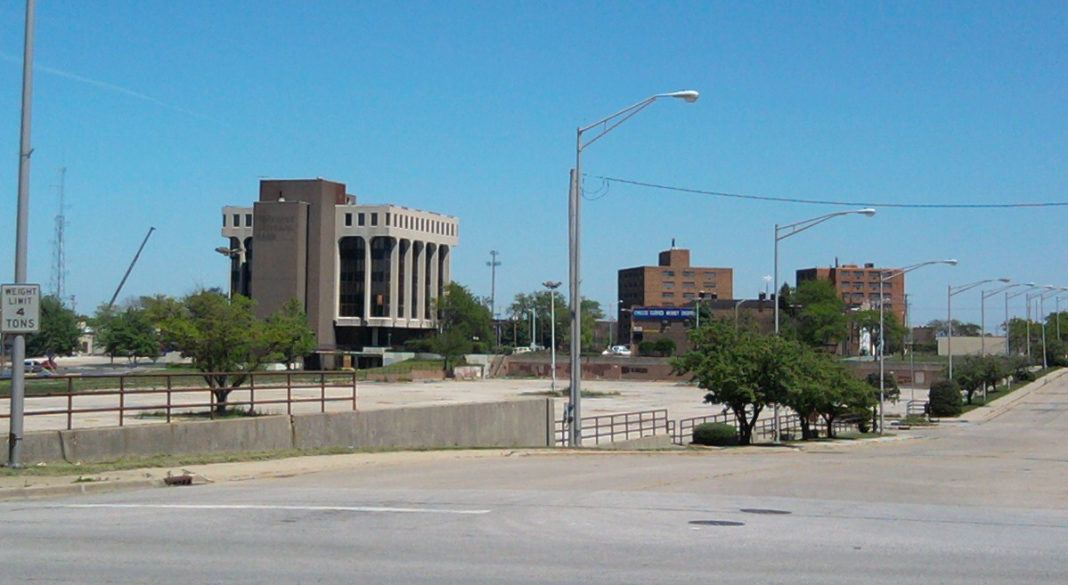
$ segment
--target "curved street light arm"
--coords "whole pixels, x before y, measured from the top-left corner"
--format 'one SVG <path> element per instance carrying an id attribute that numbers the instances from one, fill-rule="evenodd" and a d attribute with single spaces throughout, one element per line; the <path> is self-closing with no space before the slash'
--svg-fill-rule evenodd
<path id="1" fill-rule="evenodd" d="M 782 226 L 776 225 L 775 230 L 776 241 L 780 241 L 836 217 L 853 214 L 861 214 L 870 217 L 876 213 L 876 210 L 872 208 L 863 208 L 865 209 L 841 211 L 808 219 Z M 779 236 L 781 231 L 790 230 L 787 234 Z"/>
<path id="2" fill-rule="evenodd" d="M 1025 284 L 1026 283 L 1014 283 L 989 291 L 981 291 L 981 298 L 984 300 L 993 296 L 999 294 L 1008 290 Z"/>
<path id="3" fill-rule="evenodd" d="M 656 94 L 593 123 L 578 129 L 578 150 L 582 150 L 660 98 L 669 97 L 683 99 L 689 103 L 695 102 L 699 96 L 698 91 L 686 90 L 676 92 Z M 582 143 L 582 135 L 586 132 L 604 124 L 603 129 L 587 142 Z"/>
<path id="4" fill-rule="evenodd" d="M 945 264 L 954 266 L 959 262 L 955 259 L 947 259 L 945 260 L 937 260 L 927 261 L 907 266 L 903 268 L 894 271 L 889 275 L 881 278 L 880 282 L 886 282 L 896 277 L 925 266 L 936 264 Z"/>

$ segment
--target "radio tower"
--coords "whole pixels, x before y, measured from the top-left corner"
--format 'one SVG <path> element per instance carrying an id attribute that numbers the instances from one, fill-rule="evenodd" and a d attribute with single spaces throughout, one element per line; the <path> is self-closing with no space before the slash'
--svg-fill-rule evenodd
<path id="1" fill-rule="evenodd" d="M 66 168 L 59 168 L 59 211 L 55 218 L 53 246 L 53 254 L 50 287 L 50 293 L 63 303 L 65 299 L 65 280 L 67 272 L 65 265 L 65 251 L 64 234 L 66 222 L 65 217 L 65 178 Z"/>

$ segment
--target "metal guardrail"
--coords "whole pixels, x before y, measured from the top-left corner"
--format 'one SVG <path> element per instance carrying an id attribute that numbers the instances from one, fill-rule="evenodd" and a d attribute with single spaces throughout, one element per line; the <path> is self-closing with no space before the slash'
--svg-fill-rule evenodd
<path id="1" fill-rule="evenodd" d="M 644 411 L 586 417 L 582 417 L 582 436 L 585 446 L 590 439 L 593 445 L 637 438 L 671 433 L 674 421 L 669 421 L 666 408 Z M 558 446 L 568 446 L 569 437 L 566 420 L 556 420 L 555 425 L 555 441 Z"/>
<path id="2" fill-rule="evenodd" d="M 327 402 L 351 403 L 351 410 L 357 410 L 356 372 L 331 371 L 287 371 L 283 372 L 251 372 L 54 376 L 27 380 L 39 389 L 44 385 L 65 387 L 64 391 L 33 391 L 26 394 L 24 417 L 65 417 L 65 429 L 73 429 L 78 416 L 117 412 L 117 426 L 125 426 L 127 416 L 136 415 L 143 421 L 153 414 L 158 414 L 158 422 L 170 423 L 175 418 L 185 416 L 205 416 L 214 420 L 219 404 L 214 389 L 206 382 L 206 376 L 244 376 L 245 380 L 230 390 L 225 404 L 227 408 L 246 408 L 251 411 L 277 405 L 285 405 L 285 414 L 292 414 L 295 404 L 319 404 L 319 412 L 326 412 Z M 10 413 L 0 413 L 0 420 L 10 418 Z"/>

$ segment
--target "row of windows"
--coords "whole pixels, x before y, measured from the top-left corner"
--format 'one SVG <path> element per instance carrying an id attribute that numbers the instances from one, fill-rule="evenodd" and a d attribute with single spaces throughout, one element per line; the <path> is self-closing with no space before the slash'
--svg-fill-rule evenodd
<path id="1" fill-rule="evenodd" d="M 456 224 L 438 220 L 401 214 L 393 214 L 385 211 L 382 215 L 383 225 L 415 230 L 442 235 L 456 236 Z M 375 212 L 368 213 L 360 212 L 355 214 L 356 226 L 363 226 L 368 225 L 373 226 L 379 226 L 379 213 Z M 353 226 L 353 213 L 346 213 L 344 223 L 347 228 Z"/>
<path id="2" fill-rule="evenodd" d="M 703 278 L 708 281 L 715 281 L 717 278 L 717 273 L 713 271 L 705 271 L 703 274 Z M 682 277 L 687 278 L 697 278 L 697 272 L 692 270 L 682 270 Z M 676 274 L 676 270 L 663 270 L 661 274 L 663 278 L 673 278 Z"/>
<path id="3" fill-rule="evenodd" d="M 231 215 L 232 219 L 231 227 L 241 227 L 241 223 L 242 215 L 244 218 L 244 227 L 252 227 L 253 215 L 250 213 L 240 214 L 236 213 Z M 223 227 L 227 227 L 227 217 L 225 213 L 223 216 Z"/>

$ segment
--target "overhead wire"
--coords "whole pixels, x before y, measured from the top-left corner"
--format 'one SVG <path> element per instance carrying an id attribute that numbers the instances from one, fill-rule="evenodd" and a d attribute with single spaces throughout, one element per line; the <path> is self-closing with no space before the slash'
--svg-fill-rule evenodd
<path id="1" fill-rule="evenodd" d="M 741 194 L 665 185 L 635 180 L 604 176 L 590 176 L 602 180 L 607 185 L 614 183 L 678 192 L 736 199 L 803 204 L 845 206 L 860 206 L 890 208 L 947 209 L 986 209 L 1062 207 L 1068 206 L 1068 202 L 981 203 L 967 204 L 934 203 L 926 204 L 885 202 L 865 201 L 828 200 Z"/>

